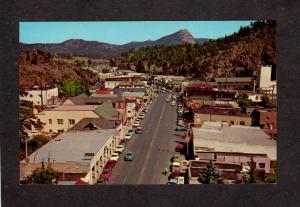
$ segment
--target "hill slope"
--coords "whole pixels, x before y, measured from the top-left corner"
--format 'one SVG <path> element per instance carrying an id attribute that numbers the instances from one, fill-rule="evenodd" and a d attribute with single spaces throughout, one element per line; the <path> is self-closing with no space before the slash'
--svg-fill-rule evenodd
<path id="1" fill-rule="evenodd" d="M 144 71 L 156 74 L 167 74 L 188 75 L 205 80 L 209 80 L 213 77 L 226 76 L 252 76 L 257 67 L 262 64 L 273 65 L 273 68 L 276 68 L 276 46 L 275 42 L 276 32 L 276 25 L 274 21 L 262 21 L 253 23 L 250 27 L 242 27 L 237 33 L 214 40 L 207 41 L 202 44 L 168 46 L 164 46 L 149 48 L 143 48 L 136 51 L 132 51 L 125 53 L 117 63 L 123 68 L 128 64 L 135 65 L 139 71 Z"/>

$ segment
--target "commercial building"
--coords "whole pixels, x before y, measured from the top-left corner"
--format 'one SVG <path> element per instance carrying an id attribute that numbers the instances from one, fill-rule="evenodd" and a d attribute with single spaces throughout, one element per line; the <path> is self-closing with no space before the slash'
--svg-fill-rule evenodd
<path id="1" fill-rule="evenodd" d="M 82 178 L 89 184 L 95 184 L 103 170 L 104 166 L 110 158 L 112 153 L 115 151 L 118 141 L 115 129 L 108 129 L 104 130 L 80 131 L 72 131 L 61 134 L 33 153 L 28 158 L 28 163 L 21 162 L 20 175 L 21 179 L 32 171 L 37 167 L 50 164 L 55 170 L 59 172 L 59 181 L 75 181 L 80 178 Z"/>
<path id="2" fill-rule="evenodd" d="M 249 90 L 253 88 L 253 84 L 252 77 L 221 77 L 219 78 L 214 78 L 215 83 L 216 81 L 217 86 L 219 89 L 232 90 Z"/>
<path id="3" fill-rule="evenodd" d="M 244 163 L 250 161 L 251 157 L 256 163 L 256 169 L 263 169 L 267 172 L 270 172 L 270 162 L 277 159 L 276 145 L 276 141 L 271 139 L 271 137 L 258 127 L 238 126 L 233 125 L 229 126 L 228 124 L 212 122 L 205 122 L 201 128 L 192 128 L 191 134 L 193 142 L 194 151 L 193 153 L 201 159 L 213 159 L 222 162 Z"/>
<path id="4" fill-rule="evenodd" d="M 236 108 L 228 108 L 208 107 L 204 107 L 200 108 L 195 108 L 193 109 L 194 119 L 194 123 L 198 125 L 208 121 L 213 122 L 221 122 L 226 123 L 232 125 L 242 125 L 251 126 L 252 119 L 249 115 L 241 112 L 240 109 Z"/>
<path id="5" fill-rule="evenodd" d="M 259 124 L 261 128 L 272 129 L 276 129 L 277 127 L 277 111 L 273 109 L 269 109 L 271 110 L 258 110 L 259 114 Z"/>

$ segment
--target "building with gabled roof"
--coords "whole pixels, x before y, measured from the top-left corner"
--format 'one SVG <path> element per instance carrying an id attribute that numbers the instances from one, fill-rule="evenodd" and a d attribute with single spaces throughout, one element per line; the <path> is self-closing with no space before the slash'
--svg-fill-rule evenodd
<path id="1" fill-rule="evenodd" d="M 49 132 L 60 133 L 68 130 L 76 124 L 83 118 L 101 118 L 114 121 L 121 120 L 121 116 L 119 112 L 113 107 L 111 101 L 107 101 L 99 105 L 61 105 L 55 108 L 41 112 L 36 115 L 40 120 L 40 121 L 44 123 L 43 132 Z"/>

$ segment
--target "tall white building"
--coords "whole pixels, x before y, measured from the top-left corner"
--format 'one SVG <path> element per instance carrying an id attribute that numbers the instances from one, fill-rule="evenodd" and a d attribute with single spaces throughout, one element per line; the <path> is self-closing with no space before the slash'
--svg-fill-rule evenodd
<path id="1" fill-rule="evenodd" d="M 39 105 L 48 106 L 57 104 L 59 100 L 58 93 L 58 87 L 54 85 L 52 86 L 44 87 L 41 89 L 40 87 L 36 86 L 24 91 L 28 94 L 24 96 L 19 96 L 20 101 L 21 100 L 32 101 L 34 105 Z"/>
<path id="2" fill-rule="evenodd" d="M 277 93 L 277 87 L 276 80 L 272 81 L 271 78 L 272 67 L 270 66 L 260 66 L 256 72 L 256 83 L 258 88 L 260 92 L 267 92 L 271 94 L 273 90 L 274 95 L 275 94 Z"/>

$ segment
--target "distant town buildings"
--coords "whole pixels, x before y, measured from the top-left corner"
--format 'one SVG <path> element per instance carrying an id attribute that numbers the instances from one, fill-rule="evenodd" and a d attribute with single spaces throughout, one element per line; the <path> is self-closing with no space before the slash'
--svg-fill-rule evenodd
<path id="1" fill-rule="evenodd" d="M 54 84 L 48 84 L 50 85 L 42 86 L 43 87 L 37 86 L 32 86 L 34 87 L 24 89 L 25 95 L 20 95 L 19 98 L 20 100 L 24 100 L 33 102 L 34 105 L 45 106 L 49 106 L 57 104 L 59 100 L 58 93 L 58 87 Z"/>

